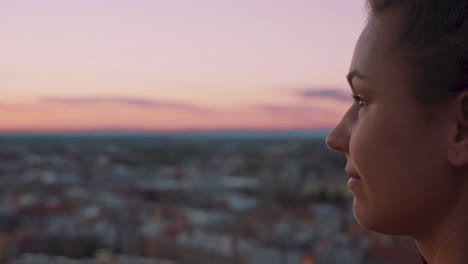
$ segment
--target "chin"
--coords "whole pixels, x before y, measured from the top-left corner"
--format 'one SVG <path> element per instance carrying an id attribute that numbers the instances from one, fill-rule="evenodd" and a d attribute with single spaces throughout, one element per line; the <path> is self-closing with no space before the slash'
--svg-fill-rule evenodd
<path id="1" fill-rule="evenodd" d="M 353 209 L 355 218 L 360 225 L 369 230 L 380 233 L 388 235 L 396 236 L 405 235 L 404 229 L 401 224 L 398 224 L 400 221 L 394 217 L 389 217 L 381 212 L 380 213 L 374 210 L 369 210 L 369 208 L 364 206 L 355 200 L 353 202 Z M 395 214 L 391 216 L 396 216 Z"/>

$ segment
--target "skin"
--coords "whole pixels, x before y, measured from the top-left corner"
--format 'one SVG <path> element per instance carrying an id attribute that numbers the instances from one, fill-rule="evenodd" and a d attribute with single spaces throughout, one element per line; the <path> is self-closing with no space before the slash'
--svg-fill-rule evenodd
<path id="1" fill-rule="evenodd" d="M 405 58 L 403 50 L 396 46 L 397 39 L 401 32 L 403 17 L 402 7 L 388 9 L 377 16 L 371 16 L 356 45 L 350 69 L 350 83 L 353 94 L 364 98 L 352 104 L 342 119 L 326 139 L 327 145 L 333 150 L 344 154 L 347 159 L 346 170 L 348 174 L 357 173 L 361 180 L 351 190 L 354 196 L 353 207 L 355 217 L 361 225 L 371 230 L 391 235 L 404 235 L 414 237 L 420 250 L 430 264 L 468 263 L 468 232 L 465 226 L 468 221 L 468 172 L 468 110 L 468 92 L 463 92 L 449 101 L 430 107 L 419 104 L 412 94 L 411 67 Z"/>

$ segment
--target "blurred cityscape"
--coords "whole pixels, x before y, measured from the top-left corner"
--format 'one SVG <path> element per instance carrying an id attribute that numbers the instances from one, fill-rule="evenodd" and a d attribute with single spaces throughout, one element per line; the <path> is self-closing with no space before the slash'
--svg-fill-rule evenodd
<path id="1" fill-rule="evenodd" d="M 0 263 L 90 263 L 235 264 L 398 264 L 421 263 L 414 241 L 408 238 L 385 236 L 365 230 L 354 219 L 352 209 L 352 196 L 346 186 L 347 177 L 344 172 L 345 158 L 327 149 L 323 136 L 290 136 L 286 134 L 268 137 L 227 135 L 217 137 L 209 134 L 192 136 L 98 134 L 94 135 L 52 134 L 10 135 L 0 136 Z"/>

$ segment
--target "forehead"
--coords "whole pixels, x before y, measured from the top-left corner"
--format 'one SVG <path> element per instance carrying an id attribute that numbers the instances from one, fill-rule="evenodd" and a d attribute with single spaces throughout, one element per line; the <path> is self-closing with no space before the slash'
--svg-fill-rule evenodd
<path id="1" fill-rule="evenodd" d="M 404 70 L 406 64 L 403 58 L 403 54 L 401 50 L 398 46 L 398 41 L 401 36 L 403 26 L 403 14 L 397 9 L 390 9 L 376 16 L 371 16 L 366 26 L 362 32 L 357 42 L 350 67 L 350 71 L 357 71 L 371 79 L 387 77 L 394 74 L 401 74 Z"/>

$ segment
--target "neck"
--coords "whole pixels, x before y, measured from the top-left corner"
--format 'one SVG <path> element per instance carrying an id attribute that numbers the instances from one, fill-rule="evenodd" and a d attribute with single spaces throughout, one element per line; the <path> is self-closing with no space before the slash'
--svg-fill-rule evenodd
<path id="1" fill-rule="evenodd" d="M 425 232 L 415 237 L 419 250 L 429 264 L 445 264 L 449 263 L 454 264 L 461 264 L 468 263 L 468 228 L 466 225 L 468 222 L 468 210 L 466 209 L 468 205 L 468 195 L 465 190 L 458 198 L 453 207 L 447 210 L 445 215 L 441 217 L 440 221 L 436 221 L 434 225 L 429 228 L 430 232 Z"/>

